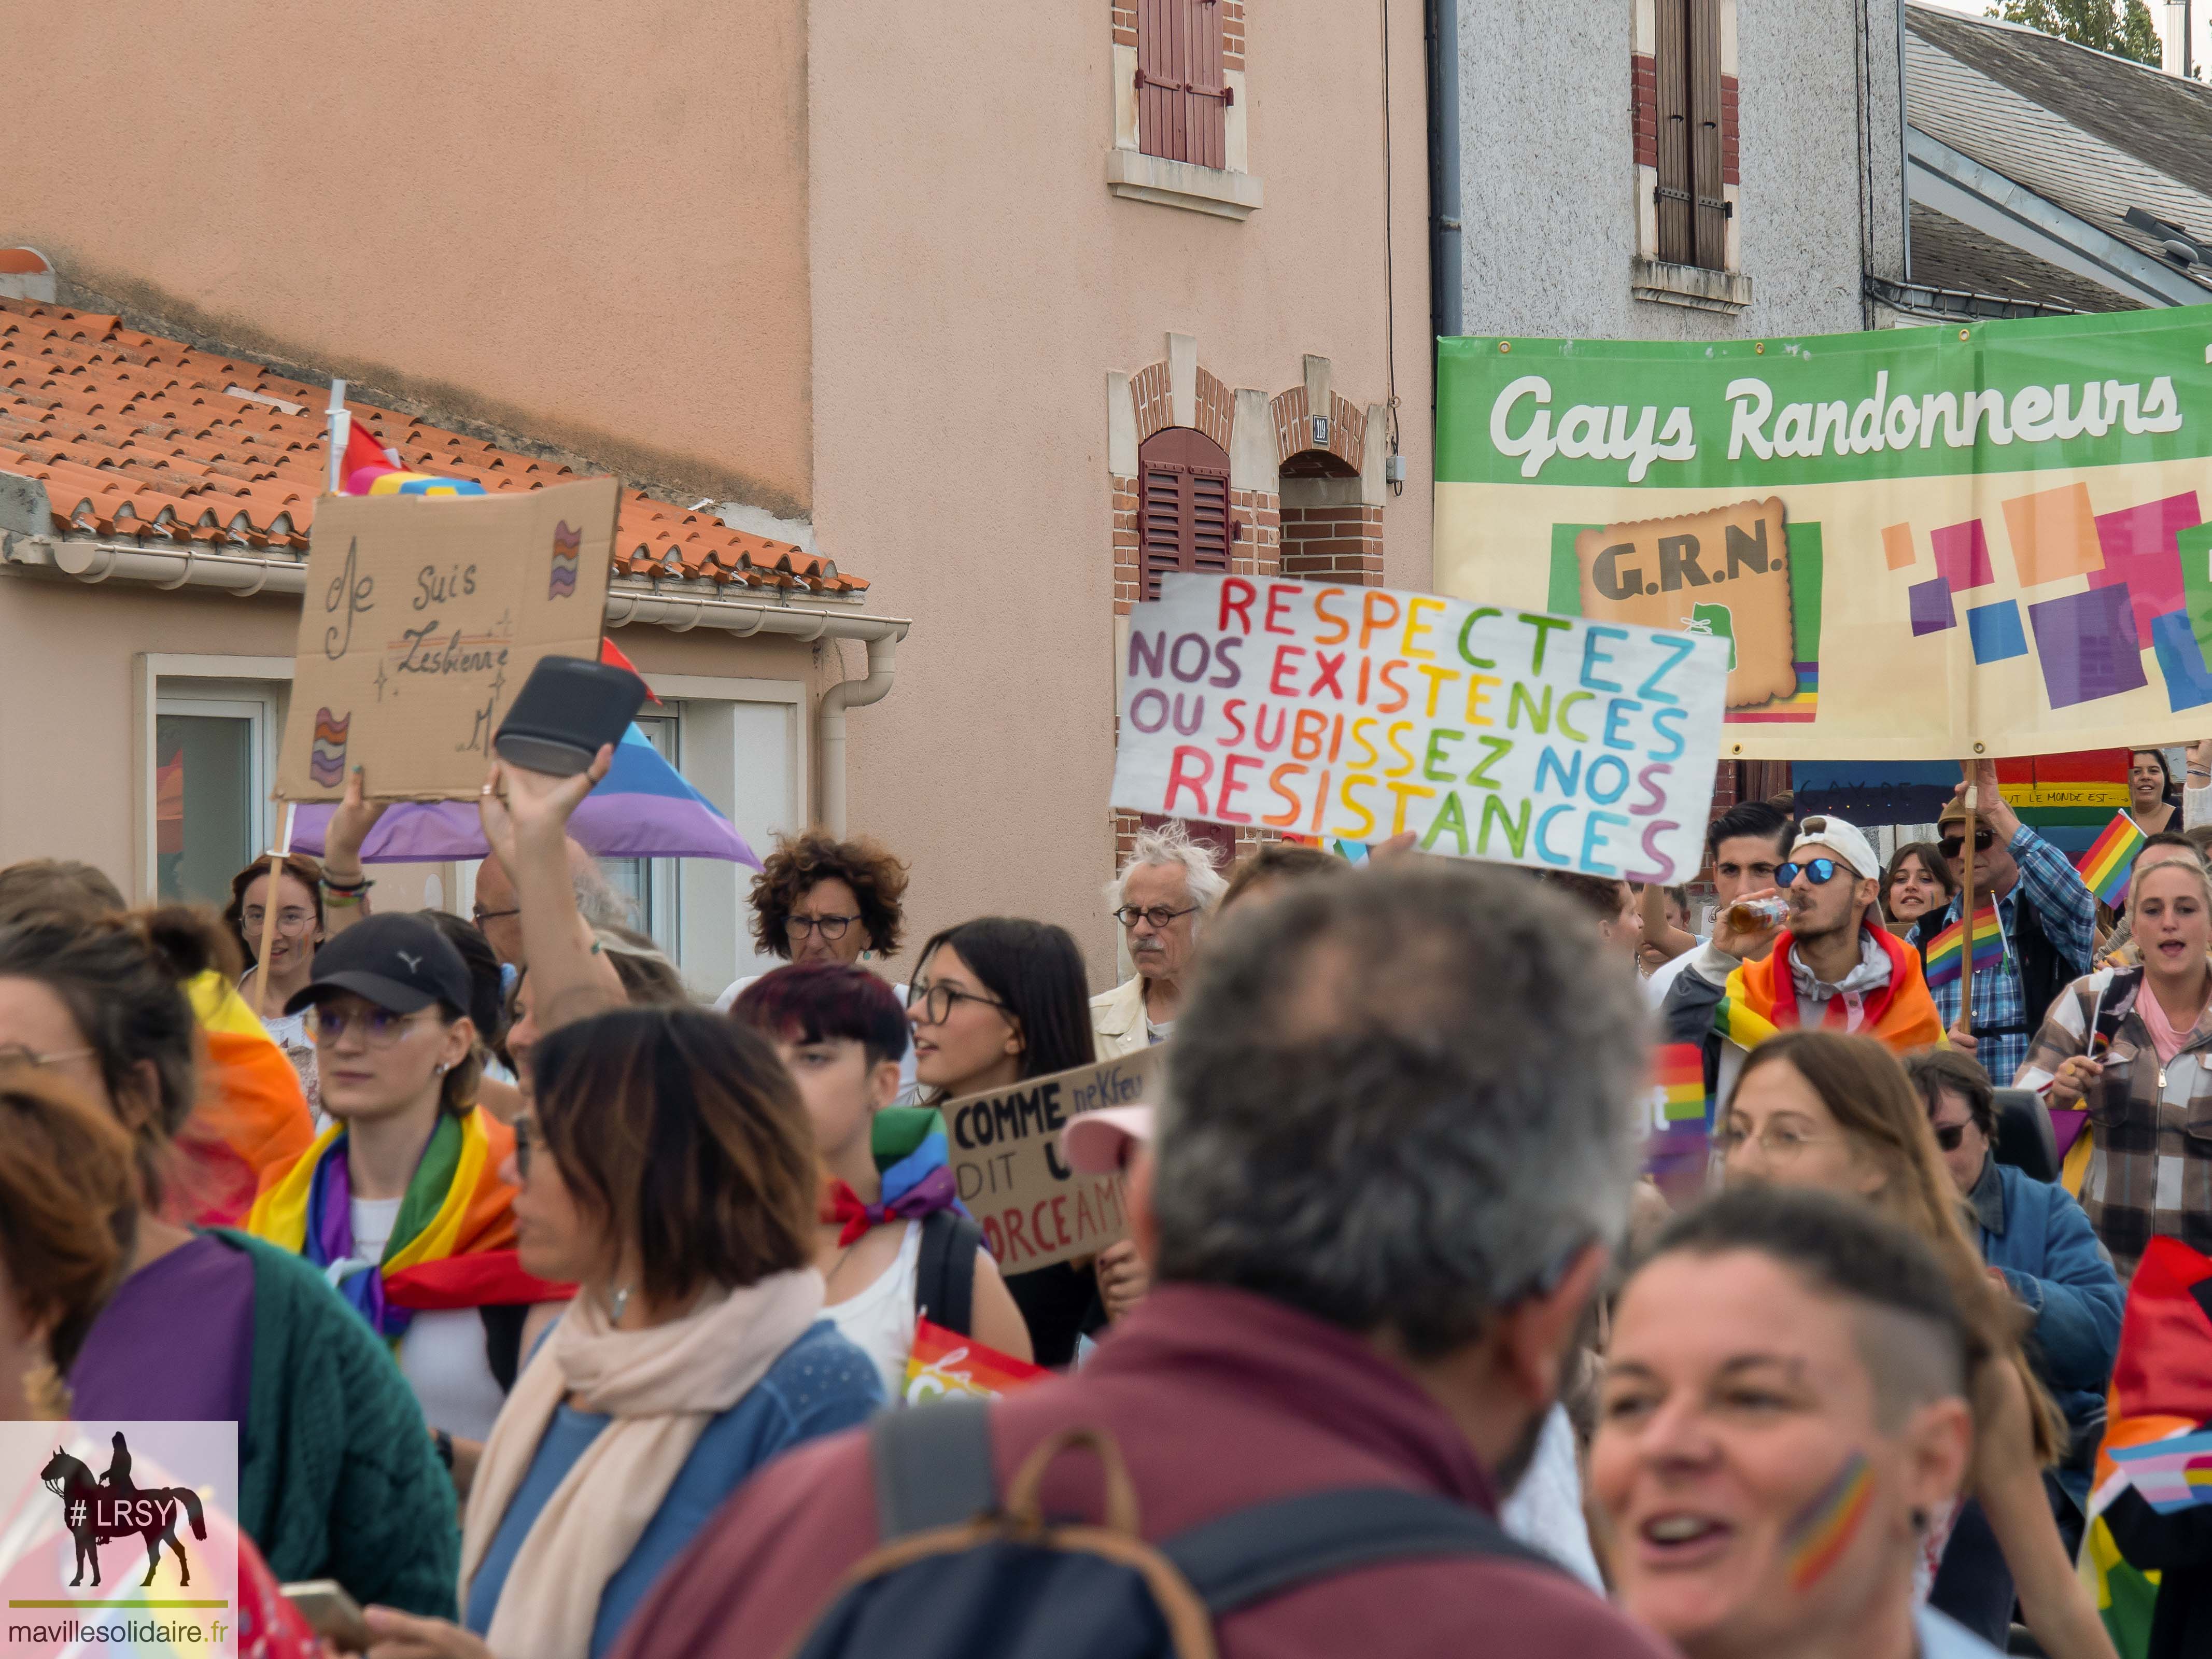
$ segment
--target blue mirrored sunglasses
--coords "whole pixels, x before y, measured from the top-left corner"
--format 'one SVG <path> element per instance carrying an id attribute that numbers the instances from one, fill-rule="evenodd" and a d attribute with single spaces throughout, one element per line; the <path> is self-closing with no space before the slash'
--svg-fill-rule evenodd
<path id="1" fill-rule="evenodd" d="M 1776 872 L 1776 884 L 1778 888 L 1785 889 L 1792 885 L 1801 873 L 1808 875 L 1814 885 L 1824 885 L 1838 873 L 1838 866 L 1835 861 L 1826 858 L 1814 858 L 1803 863 L 1786 862 L 1778 866 Z"/>

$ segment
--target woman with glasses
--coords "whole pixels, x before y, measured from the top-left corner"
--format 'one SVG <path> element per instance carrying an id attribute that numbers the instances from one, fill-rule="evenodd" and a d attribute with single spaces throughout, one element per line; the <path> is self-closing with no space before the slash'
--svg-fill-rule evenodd
<path id="1" fill-rule="evenodd" d="M 489 1433 L 532 1334 L 550 1320 L 570 1291 L 526 1273 L 514 1253 L 514 1189 L 498 1174 L 513 1145 L 513 1132 L 477 1103 L 480 1064 L 474 1023 L 465 1011 L 477 995 L 460 953 L 423 917 L 404 914 L 365 918 L 319 951 L 311 979 L 289 1006 L 309 1014 L 331 1125 L 300 1158 L 269 1176 L 247 1224 L 253 1235 L 304 1256 L 392 1349 L 459 1491 L 467 1492 L 477 1445 Z"/>
<path id="2" fill-rule="evenodd" d="M 307 983 L 313 954 L 325 938 L 325 915 L 320 886 L 323 867 L 318 860 L 294 854 L 279 861 L 272 899 L 270 859 L 263 857 L 238 872 L 231 882 L 231 899 L 222 915 L 249 965 L 236 982 L 249 1008 L 258 1006 L 262 1024 L 295 1068 L 311 1112 L 320 1117 L 320 1105 L 313 1044 L 301 1015 L 283 1012 L 289 1000 Z M 258 953 L 272 902 L 276 911 L 267 962 L 259 961 Z"/>
<path id="3" fill-rule="evenodd" d="M 2054 1000 L 2015 1083 L 2042 1091 L 2054 1109 L 2086 1109 L 2087 1160 L 2079 1173 L 2078 1196 L 2124 1279 L 2130 1276 L 2153 1236 L 2172 1236 L 2197 1250 L 2212 1250 L 2212 878 L 2197 860 L 2179 856 L 2131 872 L 2128 924 L 2141 965 L 2103 968 L 2074 981 Z M 2068 1160 L 2068 1183 L 2073 1185 L 2079 1142 Z"/>
<path id="4" fill-rule="evenodd" d="M 89 1328 L 68 1375 L 80 1419 L 228 1421 L 240 1425 L 239 1520 L 282 1580 L 336 1577 L 358 1600 L 381 1599 L 428 1611 L 451 1605 L 456 1581 L 452 1487 L 439 1466 L 419 1408 L 386 1350 L 332 1297 L 319 1274 L 289 1254 L 228 1229 L 191 1230 L 171 1220 L 173 1139 L 200 1108 L 199 1027 L 185 985 L 209 973 L 235 974 L 236 953 L 205 914 L 177 908 L 75 923 L 36 922 L 0 930 L 0 1060 L 53 1074 L 110 1115 L 130 1135 L 139 1212 L 125 1274 Z"/>
<path id="5" fill-rule="evenodd" d="M 881 959 L 896 954 L 901 944 L 908 868 L 878 843 L 866 836 L 840 841 L 822 830 L 810 830 L 794 837 L 781 837 L 751 884 L 752 934 L 760 951 L 791 963 L 856 963 L 871 953 Z M 900 1102 L 911 1101 L 916 1091 L 914 1054 L 910 1047 L 901 1055 Z M 760 975 L 747 975 L 729 985 L 714 1004 L 725 1012 Z M 894 984 L 893 994 L 903 1003 L 908 987 Z"/>
<path id="6" fill-rule="evenodd" d="M 1008 1088 L 1024 1080 L 1094 1063 L 1095 1056 L 1084 963 L 1071 935 L 1056 926 L 1018 918 L 984 917 L 939 932 L 921 947 L 908 1005 L 919 1080 L 928 1104 Z M 1087 1265 L 1064 1262 L 1013 1275 L 1006 1281 L 1028 1328 L 1036 1364 L 1062 1367 L 1073 1360 L 1079 1335 L 1104 1323 L 1097 1291 Z"/>
<path id="7" fill-rule="evenodd" d="M 813 1263 L 817 1170 L 805 1108 L 769 1042 L 740 1023 L 688 1008 L 610 1012 L 551 1031 L 539 1046 L 534 1106 L 519 1123 L 512 1168 L 524 1261 L 538 1274 L 576 1280 L 577 1297 L 528 1362 L 488 1443 L 464 1522 L 462 1626 L 368 1610 L 377 1654 L 599 1659 L 711 1515 L 763 1464 L 800 1443 L 864 1422 L 884 1397 L 875 1366 L 823 1316 L 823 1283 Z"/>
<path id="8" fill-rule="evenodd" d="M 1802 1030 L 1778 1035 L 1749 1054 L 1716 1139 L 1728 1186 L 1758 1183 L 1818 1189 L 1864 1202 L 1933 1249 L 1968 1320 L 1986 1334 L 1991 1358 L 1976 1368 L 1970 1393 L 1976 1429 L 1970 1486 L 1929 1514 L 1915 1580 L 1924 1601 L 1943 1569 L 1944 1593 L 1934 1603 L 1986 1638 L 2002 1642 L 2016 1590 L 2027 1624 L 2051 1659 L 2114 1659 L 2111 1641 L 2071 1566 L 2045 1495 L 2042 1474 L 2067 1449 L 2066 1424 L 2028 1363 L 2019 1340 L 2027 1321 L 2008 1286 L 1990 1275 L 1964 1229 L 1960 1196 L 1945 1170 L 1924 1109 L 1899 1060 L 1871 1038 Z M 1960 1549 L 1956 1567 L 1944 1559 L 1952 1547 Z M 1964 1499 L 1978 1506 L 1961 1521 Z"/>

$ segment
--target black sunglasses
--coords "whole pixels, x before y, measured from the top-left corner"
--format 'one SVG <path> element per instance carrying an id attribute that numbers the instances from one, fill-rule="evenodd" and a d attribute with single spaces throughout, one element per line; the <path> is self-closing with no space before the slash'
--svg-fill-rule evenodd
<path id="1" fill-rule="evenodd" d="M 1936 1141 L 1940 1148 L 1946 1152 L 1957 1151 L 1961 1146 L 1966 1125 L 1953 1124 L 1942 1126 L 1932 1126 Z"/>
<path id="2" fill-rule="evenodd" d="M 1786 889 L 1793 884 L 1801 873 L 1806 875 L 1814 886 L 1824 885 L 1832 879 L 1839 868 L 1835 861 L 1826 858 L 1814 858 L 1801 863 L 1791 861 L 1778 866 L 1775 872 L 1775 884 L 1778 888 Z"/>
<path id="3" fill-rule="evenodd" d="M 1939 847 L 1945 859 L 1954 859 L 1960 856 L 1963 846 L 1963 836 L 1945 836 L 1939 842 Z M 1985 828 L 1977 830 L 1974 844 L 1977 851 L 1987 851 L 1994 843 L 1993 832 Z"/>

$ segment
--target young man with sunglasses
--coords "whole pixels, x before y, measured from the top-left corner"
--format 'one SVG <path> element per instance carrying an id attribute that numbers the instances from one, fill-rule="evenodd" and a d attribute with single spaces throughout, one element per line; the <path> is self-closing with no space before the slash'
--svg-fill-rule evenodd
<path id="1" fill-rule="evenodd" d="M 2104 1418 L 2106 1389 L 2118 1343 L 2124 1296 L 2112 1261 L 2081 1207 L 2063 1188 L 1996 1161 L 1992 1152 L 1996 1116 L 1995 1091 L 1979 1064 L 1954 1049 L 1915 1054 L 1906 1060 L 1907 1072 L 1928 1108 L 1929 1121 L 1949 1175 L 1973 1214 L 1977 1239 L 1986 1263 L 2033 1317 L 2033 1341 L 2026 1346 L 2032 1362 L 2069 1419 L 2078 1444 L 2094 1437 Z M 2085 1504 L 2089 1482 L 2087 1458 L 2070 1458 L 2051 1475 L 2077 1510 Z"/>
<path id="2" fill-rule="evenodd" d="M 1689 1029 L 1705 1030 L 1707 1085 L 1725 1103 L 1747 1051 L 1778 1030 L 1807 1026 L 1871 1036 L 1901 1055 L 1941 1041 L 1942 1026 L 1917 953 L 1880 925 L 1877 902 L 1882 865 L 1863 832 L 1839 817 L 1817 815 L 1802 822 L 1790 855 L 1774 872 L 1774 885 L 1790 907 L 1786 926 L 1763 957 L 1742 962 L 1717 988 L 1701 976 L 1686 974 L 1668 999 L 1669 1031 L 1680 1042 Z M 1701 1005 L 1705 1024 L 1693 1028 L 1688 1017 Z"/>
<path id="3" fill-rule="evenodd" d="M 1972 853 L 1974 903 L 1978 912 L 1994 898 L 2003 936 L 2002 958 L 1974 968 L 1972 1031 L 1960 1028 L 1960 981 L 1955 977 L 1934 988 L 1936 1004 L 1953 1044 L 1978 1060 L 1991 1080 L 2008 1084 L 2025 1062 L 2031 1039 L 2058 992 L 2094 967 L 2096 902 L 2068 856 L 2024 824 L 1999 793 L 1995 762 L 1972 763 L 1968 779 L 1976 787 L 1976 832 Z M 1939 846 L 1955 879 L 1965 880 L 1965 783 L 1939 819 Z M 1923 916 L 1909 936 L 1923 959 L 1935 938 L 1961 916 L 1962 890 L 1944 910 Z"/>

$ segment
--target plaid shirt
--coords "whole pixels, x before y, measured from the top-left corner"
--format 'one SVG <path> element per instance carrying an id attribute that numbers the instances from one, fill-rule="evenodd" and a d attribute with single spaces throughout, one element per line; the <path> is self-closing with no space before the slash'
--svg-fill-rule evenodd
<path id="1" fill-rule="evenodd" d="M 2112 1031 L 2112 1011 L 2125 1006 L 2104 1060 L 2104 1076 L 2084 1101 L 2093 1148 L 2079 1197 L 2124 1281 L 2153 1236 L 2176 1237 L 2197 1250 L 2212 1252 L 2212 1006 L 2209 1007 L 2172 1061 L 2162 1066 L 2134 998 L 2149 994 L 2140 970 L 2106 969 L 2074 981 L 2054 1003 L 2035 1040 L 2017 1086 L 2045 1090 L 2065 1059 L 2083 1053 L 2089 1022 L 2101 1012 L 2104 1028 Z"/>
<path id="2" fill-rule="evenodd" d="M 2072 862 L 2057 848 L 2022 823 L 2011 837 L 2008 847 L 2020 870 L 2014 886 L 1996 903 L 2005 946 L 2003 960 L 1995 967 L 1978 967 L 1973 973 L 1973 1029 L 1978 1036 L 1977 1057 L 1994 1083 L 2002 1087 L 2027 1060 L 2030 1040 L 2014 944 L 2019 895 L 2024 891 L 2032 902 L 2038 921 L 2061 957 L 2087 968 L 2094 959 L 2096 902 Z M 1956 1023 L 1960 1012 L 1960 980 L 1930 988 L 1946 1031 Z M 1944 915 L 1945 927 L 1958 920 L 1963 893 L 1954 895 Z M 2008 1026 L 2019 1029 L 1983 1037 L 1978 1034 Z"/>

